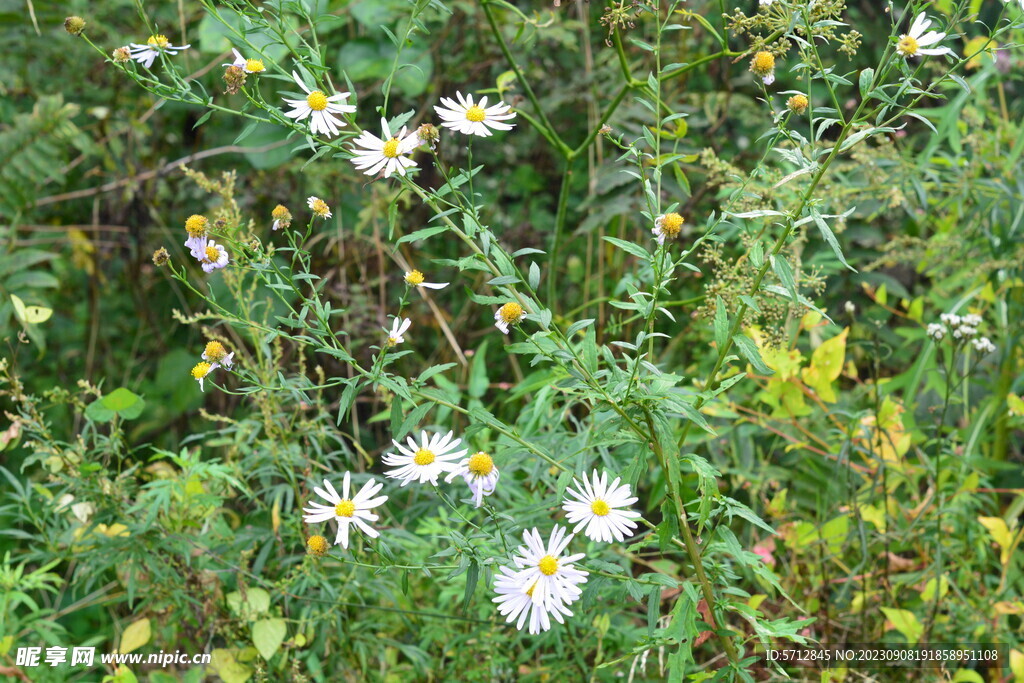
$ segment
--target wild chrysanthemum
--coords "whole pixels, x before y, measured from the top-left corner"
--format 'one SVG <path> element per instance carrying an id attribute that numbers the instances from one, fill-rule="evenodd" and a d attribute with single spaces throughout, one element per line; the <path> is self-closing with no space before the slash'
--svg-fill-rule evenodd
<path id="1" fill-rule="evenodd" d="M 404 126 L 396 135 L 392 135 L 386 119 L 381 118 L 382 137 L 378 138 L 366 130 L 353 142 L 357 147 L 351 150 L 353 157 L 351 161 L 356 168 L 371 176 L 383 171 L 383 177 L 388 178 L 393 172 L 404 176 L 408 167 L 418 166 L 416 162 L 405 156 L 419 145 L 419 139 L 415 134 L 407 136 L 407 130 Z"/>
<path id="2" fill-rule="evenodd" d="M 315 196 L 311 196 L 307 198 L 307 205 L 313 212 L 315 216 L 324 219 L 330 218 L 332 215 L 330 208 L 326 202 Z"/>
<path id="3" fill-rule="evenodd" d="M 289 227 L 292 220 L 292 215 L 289 210 L 284 206 L 278 203 L 272 211 L 272 215 L 273 221 L 272 226 L 272 230 L 276 231 L 276 230 Z"/>
<path id="4" fill-rule="evenodd" d="M 224 64 L 221 66 L 233 66 L 241 69 L 248 74 L 258 74 L 264 72 L 266 68 L 262 60 L 256 59 L 248 59 L 242 56 L 240 52 L 232 47 L 232 51 L 235 58 L 232 63 Z"/>
<path id="5" fill-rule="evenodd" d="M 797 115 L 802 115 L 806 110 L 809 104 L 809 101 L 807 96 L 803 94 L 796 94 L 787 99 L 787 108 L 793 113 Z"/>
<path id="6" fill-rule="evenodd" d="M 405 284 L 415 287 L 423 287 L 431 289 L 441 289 L 447 286 L 450 283 L 434 283 L 426 282 L 423 273 L 417 270 L 405 272 L 404 277 Z"/>
<path id="7" fill-rule="evenodd" d="M 193 256 L 199 261 L 204 271 L 210 273 L 216 269 L 224 268 L 229 262 L 229 257 L 226 248 L 222 245 L 216 244 L 214 241 L 204 237 L 202 240 L 192 251 Z"/>
<path id="8" fill-rule="evenodd" d="M 428 439 L 427 433 L 422 431 L 420 444 L 416 443 L 412 437 L 407 437 L 408 449 L 393 439 L 393 443 L 398 450 L 399 454 L 387 453 L 381 458 L 385 464 L 394 467 L 385 473 L 387 477 L 402 480 L 402 487 L 413 481 L 436 485 L 439 474 L 453 472 L 458 466 L 453 462 L 465 456 L 468 449 L 456 450 L 461 443 L 461 439 L 453 439 L 453 432 L 449 431 L 446 435 L 435 434 Z"/>
<path id="9" fill-rule="evenodd" d="M 563 616 L 572 616 L 573 614 L 564 603 L 550 597 L 546 600 L 534 600 L 536 585 L 535 581 L 525 579 L 520 573 L 502 565 L 495 576 L 494 589 L 498 596 L 492 599 L 498 606 L 499 613 L 506 617 L 506 624 L 516 621 L 516 628 L 521 631 L 529 619 L 529 634 L 538 634 L 551 628 L 550 616 L 554 616 L 558 623 L 564 623 Z"/>
<path id="10" fill-rule="evenodd" d="M 485 137 L 492 136 L 492 130 L 508 131 L 515 125 L 503 122 L 515 117 L 515 113 L 511 112 L 511 107 L 503 102 L 487 107 L 487 96 L 482 97 L 475 105 L 472 95 L 464 96 L 458 91 L 456 97 L 458 102 L 442 97 L 441 102 L 444 106 L 433 106 L 442 121 L 442 126 L 467 135 L 475 135 Z"/>
<path id="11" fill-rule="evenodd" d="M 112 51 L 112 58 L 115 63 L 123 64 L 131 59 L 131 48 L 128 46 L 123 46 L 117 48 Z"/>
<path id="12" fill-rule="evenodd" d="M 197 214 L 193 214 L 185 221 L 185 229 L 189 236 L 184 245 L 188 248 L 193 257 L 197 258 L 201 258 L 201 250 L 205 247 L 205 243 L 209 221 L 205 216 Z"/>
<path id="13" fill-rule="evenodd" d="M 204 360 L 214 364 L 214 369 L 219 366 L 223 366 L 227 368 L 231 368 L 233 364 L 233 360 L 234 352 L 228 353 L 226 349 L 222 343 L 218 341 L 210 341 L 207 344 L 201 357 Z"/>
<path id="14" fill-rule="evenodd" d="M 297 85 L 307 94 L 306 98 L 299 100 L 284 98 L 285 102 L 294 109 L 285 113 L 286 117 L 301 121 L 309 117 L 311 133 L 315 135 L 335 136 L 340 133 L 340 128 L 345 126 L 346 122 L 337 115 L 355 112 L 356 107 L 343 102 L 351 93 L 345 92 L 328 96 L 322 91 L 308 88 L 297 73 L 293 71 L 292 76 Z"/>
<path id="15" fill-rule="evenodd" d="M 212 371 L 216 369 L 211 363 L 205 362 L 200 362 L 195 365 L 191 372 L 193 379 L 197 380 L 202 391 L 205 391 L 204 384 L 204 380 Z"/>
<path id="16" fill-rule="evenodd" d="M 659 245 L 664 244 L 666 239 L 674 239 L 678 237 L 681 231 L 683 224 L 683 219 L 680 214 L 674 212 L 660 215 L 655 220 L 655 225 L 652 231 L 656 237 Z"/>
<path id="17" fill-rule="evenodd" d="M 522 321 L 527 315 L 520 304 L 515 302 L 508 302 L 499 308 L 496 312 L 494 317 L 495 321 L 495 326 L 504 333 L 508 335 L 510 325 L 515 325 Z"/>
<path id="18" fill-rule="evenodd" d="M 550 605 L 553 600 L 565 605 L 570 605 L 580 597 L 582 591 L 579 585 L 587 581 L 588 572 L 575 568 L 574 563 L 586 557 L 582 552 L 561 557 L 574 535 L 566 533 L 566 528 L 556 524 L 546 544 L 543 540 L 537 528 L 523 532 L 524 545 L 519 547 L 517 555 L 512 558 L 516 567 L 520 570 L 517 574 L 524 582 L 526 590 L 534 602 L 543 605 Z"/>
<path id="19" fill-rule="evenodd" d="M 481 506 L 483 497 L 493 493 L 499 478 L 499 472 L 493 461 L 492 457 L 486 452 L 480 451 L 458 463 L 457 468 L 446 477 L 446 482 L 450 482 L 457 476 L 461 476 L 466 482 L 474 496 L 474 504 L 477 508 Z"/>
<path id="20" fill-rule="evenodd" d="M 908 33 L 901 35 L 897 44 L 897 52 L 905 57 L 912 57 L 918 55 L 936 55 L 951 54 L 954 52 L 948 47 L 928 47 L 939 43 L 947 34 L 943 32 L 926 31 L 932 22 L 927 17 L 925 12 L 921 12 L 916 17 Z"/>
<path id="21" fill-rule="evenodd" d="M 328 479 L 324 480 L 324 489 L 315 486 L 314 492 L 330 504 L 326 505 L 312 500 L 304 510 L 304 521 L 311 524 L 334 520 L 338 525 L 338 532 L 335 542 L 347 550 L 349 542 L 350 525 L 354 525 L 367 536 L 375 539 L 380 533 L 367 523 L 374 522 L 380 518 L 370 511 L 387 501 L 388 496 L 376 496 L 384 486 L 373 479 L 368 480 L 356 494 L 350 498 L 350 472 L 345 472 L 343 479 L 342 493 L 340 496 Z"/>
<path id="22" fill-rule="evenodd" d="M 385 328 L 388 333 L 387 346 L 392 347 L 404 342 L 404 333 L 408 330 L 411 325 L 411 320 L 407 318 L 403 319 L 396 317 L 393 322 L 390 332 Z"/>
<path id="23" fill-rule="evenodd" d="M 190 47 L 190 44 L 179 46 L 173 46 L 163 34 L 157 34 L 149 37 L 146 44 L 141 44 L 131 43 L 129 46 L 130 57 L 138 62 L 145 68 L 150 68 L 159 54 L 164 53 L 168 55 L 175 55 L 179 52 Z"/>
<path id="24" fill-rule="evenodd" d="M 775 79 L 774 71 L 775 65 L 775 57 L 771 52 L 765 51 L 759 51 L 753 56 L 750 66 L 750 71 L 760 78 L 765 85 L 771 85 Z"/>
<path id="25" fill-rule="evenodd" d="M 616 478 L 608 485 L 609 474 L 606 470 L 600 477 L 595 469 L 589 479 L 584 472 L 582 484 L 576 479 L 573 483 L 578 491 L 570 487 L 567 492 L 574 500 L 566 498 L 562 506 L 569 522 L 576 525 L 573 532 L 579 532 L 582 528 L 586 536 L 592 540 L 610 543 L 614 540 L 621 543 L 632 534 L 638 525 L 633 520 L 639 518 L 641 514 L 628 508 L 639 499 L 631 495 L 631 490 L 628 484 L 620 484 L 620 479 Z"/>

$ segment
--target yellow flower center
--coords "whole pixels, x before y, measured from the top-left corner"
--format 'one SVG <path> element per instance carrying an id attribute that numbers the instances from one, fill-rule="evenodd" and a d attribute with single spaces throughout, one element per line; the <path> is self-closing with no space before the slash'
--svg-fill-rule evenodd
<path id="1" fill-rule="evenodd" d="M 510 324 L 518 321 L 523 316 L 523 310 L 520 304 L 514 302 L 510 302 L 503 305 L 499 310 L 499 315 L 503 321 Z"/>
<path id="2" fill-rule="evenodd" d="M 424 276 L 421 272 L 417 270 L 413 270 L 405 275 L 405 282 L 412 286 L 418 286 L 422 284 L 425 280 Z"/>
<path id="3" fill-rule="evenodd" d="M 436 457 L 433 451 L 420 448 L 422 449 L 417 450 L 414 456 L 414 462 L 416 465 L 423 466 L 430 465 L 435 461 Z"/>
<path id="4" fill-rule="evenodd" d="M 664 215 L 661 222 L 661 227 L 662 233 L 669 237 L 675 237 L 680 233 L 683 223 L 683 219 L 681 215 L 673 212 Z"/>
<path id="5" fill-rule="evenodd" d="M 488 475 L 493 471 L 494 467 L 493 459 L 486 452 L 478 452 L 470 457 L 467 467 L 468 471 L 473 475 L 482 477 Z"/>
<path id="6" fill-rule="evenodd" d="M 220 257 L 220 253 L 218 249 L 214 246 L 208 245 L 205 250 L 205 260 L 212 263 L 217 261 Z"/>
<path id="7" fill-rule="evenodd" d="M 610 510 L 608 503 L 601 499 L 595 499 L 591 505 L 591 509 L 594 514 L 598 516 L 605 516 L 609 514 Z"/>
<path id="8" fill-rule="evenodd" d="M 547 554 L 546 556 L 542 557 L 538 564 L 538 567 L 542 574 L 549 576 L 555 574 L 558 568 L 558 563 L 556 558 Z"/>
<path id="9" fill-rule="evenodd" d="M 478 105 L 473 105 L 467 109 L 465 116 L 468 121 L 475 122 L 480 122 L 484 121 L 486 115 L 485 110 Z"/>
<path id="10" fill-rule="evenodd" d="M 755 54 L 752 63 L 752 69 L 755 74 L 764 76 L 769 73 L 774 69 L 775 63 L 775 59 L 771 52 L 761 51 Z"/>
<path id="11" fill-rule="evenodd" d="M 398 139 L 393 137 L 384 144 L 382 152 L 385 157 L 394 158 L 399 155 L 399 148 L 400 144 Z"/>
<path id="12" fill-rule="evenodd" d="M 205 234 L 208 224 L 208 219 L 202 215 L 194 214 L 189 217 L 185 223 L 185 228 L 189 235 L 193 237 L 201 236 Z"/>
<path id="13" fill-rule="evenodd" d="M 903 35 L 899 41 L 897 48 L 900 53 L 909 56 L 913 56 L 918 52 L 919 46 L 918 41 L 913 37 L 909 35 Z"/>
<path id="14" fill-rule="evenodd" d="M 317 90 L 309 93 L 306 99 L 308 105 L 312 110 L 321 111 L 327 108 L 328 104 L 326 95 L 322 92 Z"/>
<path id="15" fill-rule="evenodd" d="M 312 210 L 317 216 L 324 217 L 329 213 L 330 213 L 330 209 L 326 202 L 321 199 L 316 199 L 311 206 Z"/>
<path id="16" fill-rule="evenodd" d="M 218 362 L 225 358 L 227 354 L 227 352 L 223 344 L 218 341 L 209 341 L 205 348 L 205 356 L 214 362 Z"/>
<path id="17" fill-rule="evenodd" d="M 335 505 L 335 512 L 338 517 L 352 517 L 355 510 L 355 505 L 353 501 L 348 499 L 343 499 Z"/>
<path id="18" fill-rule="evenodd" d="M 272 211 L 272 217 L 277 220 L 279 220 L 291 217 L 290 211 L 283 205 L 278 204 Z"/>
<path id="19" fill-rule="evenodd" d="M 387 340 L 387 346 L 392 347 L 396 346 L 398 344 L 398 340 L 394 337 L 393 336 L 389 336 Z"/>
<path id="20" fill-rule="evenodd" d="M 161 48 L 165 48 L 169 46 L 169 41 L 165 36 L 161 34 L 157 34 L 149 37 L 147 41 L 148 45 L 155 47 Z"/>
<path id="21" fill-rule="evenodd" d="M 262 60 L 256 59 L 247 59 L 246 62 L 245 68 L 248 72 L 253 73 L 260 73 L 265 71 L 265 66 Z"/>
<path id="22" fill-rule="evenodd" d="M 200 362 L 194 366 L 191 372 L 192 377 L 197 380 L 205 377 L 211 371 L 211 364 L 206 362 Z"/>
<path id="23" fill-rule="evenodd" d="M 310 554 L 320 556 L 325 555 L 329 548 L 329 543 L 323 536 L 317 535 L 313 535 L 307 541 L 307 547 Z"/>

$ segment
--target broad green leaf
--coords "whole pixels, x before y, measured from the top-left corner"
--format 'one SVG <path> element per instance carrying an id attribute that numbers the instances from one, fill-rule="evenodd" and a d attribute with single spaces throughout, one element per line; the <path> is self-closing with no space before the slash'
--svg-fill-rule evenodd
<path id="1" fill-rule="evenodd" d="M 252 629 L 252 641 L 262 657 L 269 661 L 280 647 L 287 633 L 287 628 L 285 620 L 280 618 L 274 618 L 260 620 L 254 623 Z"/>

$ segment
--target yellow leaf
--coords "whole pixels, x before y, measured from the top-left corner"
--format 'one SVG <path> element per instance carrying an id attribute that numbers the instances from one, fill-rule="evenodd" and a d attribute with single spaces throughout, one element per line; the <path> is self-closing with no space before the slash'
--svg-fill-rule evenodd
<path id="1" fill-rule="evenodd" d="M 823 401 L 834 402 L 836 398 L 831 385 L 839 377 L 842 372 L 845 359 L 846 343 L 849 329 L 845 328 L 840 334 L 820 344 L 813 352 L 810 365 L 802 374 L 805 383 L 814 388 Z"/>
<path id="2" fill-rule="evenodd" d="M 127 627 L 122 634 L 119 647 L 118 652 L 122 654 L 126 654 L 131 652 L 148 643 L 151 637 L 151 632 L 150 621 L 147 617 L 134 622 Z"/>
<path id="3" fill-rule="evenodd" d="M 913 613 L 908 610 L 881 607 L 880 609 L 885 615 L 888 621 L 886 625 L 897 630 L 912 644 L 916 644 L 918 640 L 923 633 L 924 628 Z"/>
<path id="4" fill-rule="evenodd" d="M 863 520 L 871 523 L 882 533 L 886 533 L 886 517 L 883 510 L 874 506 L 865 504 L 859 507 L 860 516 Z"/>
<path id="5" fill-rule="evenodd" d="M 252 669 L 242 664 L 237 660 L 233 651 L 226 649 L 214 649 L 211 655 L 211 667 L 225 683 L 244 683 L 254 674 Z"/>
<path id="6" fill-rule="evenodd" d="M 1010 650 L 1010 668 L 1017 682 L 1020 682 L 1024 681 L 1024 654 L 1019 650 Z"/>
<path id="7" fill-rule="evenodd" d="M 1006 523 L 1002 518 L 994 517 L 979 517 L 978 520 L 989 532 L 1001 549 L 1000 563 L 1004 565 L 1009 561 L 1009 555 L 1012 542 L 1012 534 Z"/>

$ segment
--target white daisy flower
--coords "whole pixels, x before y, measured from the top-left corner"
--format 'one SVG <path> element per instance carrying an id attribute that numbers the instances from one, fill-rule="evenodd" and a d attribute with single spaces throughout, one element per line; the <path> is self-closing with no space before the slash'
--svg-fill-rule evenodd
<path id="1" fill-rule="evenodd" d="M 204 271 L 210 274 L 213 270 L 225 267 L 229 261 L 229 256 L 224 246 L 216 244 L 213 240 L 204 237 L 201 241 L 192 248 L 192 254 L 201 264 Z"/>
<path id="2" fill-rule="evenodd" d="M 417 270 L 406 271 L 404 275 L 404 280 L 408 285 L 416 287 L 424 287 L 430 289 L 442 289 L 451 283 L 432 283 L 426 282 L 423 273 Z"/>
<path id="3" fill-rule="evenodd" d="M 421 443 L 417 444 L 411 436 L 407 438 L 408 449 L 393 439 L 393 443 L 397 448 L 400 454 L 386 453 L 382 459 L 384 463 L 395 468 L 385 472 L 387 477 L 402 480 L 402 487 L 413 481 L 437 485 L 438 476 L 443 473 L 449 473 L 455 470 L 457 466 L 454 461 L 466 456 L 467 449 L 455 450 L 461 443 L 461 439 L 452 440 L 453 430 L 444 435 L 436 434 L 429 438 L 424 430 L 421 434 Z"/>
<path id="4" fill-rule="evenodd" d="M 146 44 L 139 44 L 133 43 L 129 44 L 129 56 L 140 64 L 146 68 L 150 68 L 159 54 L 162 52 L 171 55 L 176 55 L 178 52 L 190 47 L 190 44 L 179 46 L 172 46 L 166 36 L 161 34 L 157 34 L 149 37 Z"/>
<path id="5" fill-rule="evenodd" d="M 256 74 L 264 72 L 266 68 L 262 60 L 256 59 L 248 59 L 242 56 L 237 49 L 231 48 L 235 58 L 233 62 L 221 65 L 224 66 L 233 66 L 241 69 L 249 74 Z"/>
<path id="6" fill-rule="evenodd" d="M 494 582 L 494 590 L 499 596 L 491 600 L 498 605 L 498 612 L 506 618 L 506 623 L 511 623 L 519 617 L 515 627 L 521 631 L 529 618 L 529 634 L 538 634 L 551 628 L 550 615 L 553 615 L 560 624 L 564 623 L 563 615 L 572 617 L 573 613 L 564 604 L 556 599 L 549 599 L 543 602 L 535 601 L 533 597 L 537 583 L 523 578 L 520 572 L 515 572 L 507 567 L 501 566 Z"/>
<path id="7" fill-rule="evenodd" d="M 490 495 L 494 492 L 499 476 L 498 468 L 494 464 L 492 457 L 486 452 L 481 451 L 458 463 L 457 468 L 446 477 L 446 482 L 450 483 L 456 476 L 462 476 L 474 495 L 474 503 L 477 508 L 481 507 L 483 497 Z"/>
<path id="8" fill-rule="evenodd" d="M 294 109 L 285 113 L 284 116 L 300 121 L 310 118 L 310 132 L 315 135 L 336 136 L 340 133 L 340 128 L 345 126 L 346 122 L 336 115 L 356 112 L 356 107 L 343 102 L 351 93 L 343 92 L 328 96 L 320 90 L 314 90 L 306 86 L 297 73 L 293 71 L 292 75 L 295 82 L 308 96 L 304 99 L 299 100 L 283 98 L 286 103 Z"/>
<path id="9" fill-rule="evenodd" d="M 556 524 L 546 545 L 536 528 L 524 531 L 523 536 L 525 545 L 519 547 L 518 552 L 512 559 L 518 570 L 517 577 L 523 580 L 524 590 L 531 598 L 533 602 L 549 610 L 557 603 L 567 606 L 576 601 L 582 595 L 582 589 L 578 586 L 586 582 L 588 573 L 572 565 L 586 556 L 582 553 L 561 557 L 561 555 L 575 535 L 566 533 L 566 528 Z"/>
<path id="10" fill-rule="evenodd" d="M 926 17 L 926 13 L 922 11 L 915 19 L 908 33 L 901 35 L 897 45 L 897 52 L 905 57 L 910 57 L 918 55 L 933 55 L 954 54 L 950 47 L 928 47 L 936 44 L 948 35 L 944 32 L 930 31 L 926 32 L 932 21 Z"/>
<path id="11" fill-rule="evenodd" d="M 328 218 L 332 217 L 332 213 L 327 203 L 323 200 L 315 196 L 311 196 L 307 198 L 307 204 L 316 216 L 325 220 Z"/>
<path id="12" fill-rule="evenodd" d="M 228 353 L 226 349 L 222 343 L 218 341 L 210 341 L 207 344 L 201 357 L 205 361 L 213 363 L 213 369 L 222 366 L 230 369 L 233 365 L 233 360 L 234 352 Z"/>
<path id="13" fill-rule="evenodd" d="M 349 541 L 350 525 L 355 525 L 358 529 L 371 538 L 376 538 L 381 534 L 367 523 L 374 522 L 380 518 L 370 510 L 386 502 L 388 495 L 376 496 L 384 486 L 373 479 L 368 480 L 354 496 L 349 497 L 350 483 L 350 472 L 345 472 L 343 480 L 342 494 L 339 495 L 328 479 L 324 479 L 325 490 L 315 486 L 314 492 L 320 497 L 328 501 L 328 506 L 315 501 L 310 502 L 308 507 L 303 509 L 306 514 L 303 518 L 306 523 L 318 523 L 334 519 L 339 526 L 335 544 L 347 549 Z"/>
<path id="14" fill-rule="evenodd" d="M 456 95 L 458 102 L 442 96 L 441 101 L 444 107 L 435 105 L 434 109 L 442 120 L 442 126 L 464 134 L 488 137 L 492 135 L 491 129 L 502 131 L 511 130 L 515 125 L 503 122 L 516 116 L 511 107 L 503 102 L 487 107 L 487 97 L 485 96 L 475 105 L 471 94 L 465 97 L 458 91 Z"/>
<path id="15" fill-rule="evenodd" d="M 417 166 L 416 162 L 405 156 L 419 145 L 419 138 L 415 134 L 407 135 L 407 130 L 404 126 L 399 133 L 393 136 L 386 120 L 381 118 L 382 137 L 378 138 L 366 130 L 354 140 L 354 144 L 361 149 L 350 150 L 354 156 L 351 161 L 358 170 L 365 170 L 365 174 L 372 176 L 382 171 L 385 178 L 396 172 L 404 177 L 407 168 Z"/>
<path id="16" fill-rule="evenodd" d="M 389 335 L 386 343 L 390 348 L 404 342 L 404 334 L 409 328 L 411 324 L 411 320 L 407 318 L 402 319 L 395 317 L 391 330 L 389 331 L 385 328 Z"/>
<path id="17" fill-rule="evenodd" d="M 631 496 L 631 490 L 628 484 L 621 484 L 618 477 L 608 484 L 609 473 L 605 471 L 601 476 L 594 470 L 590 479 L 584 473 L 582 485 L 575 478 L 573 483 L 579 491 L 568 488 L 567 493 L 577 500 L 566 499 L 561 507 L 566 511 L 568 522 L 575 524 L 574 533 L 583 529 L 586 536 L 592 540 L 609 543 L 614 540 L 621 543 L 636 530 L 637 524 L 633 520 L 641 517 L 640 513 L 627 508 L 639 499 Z"/>
<path id="18" fill-rule="evenodd" d="M 515 302 L 508 302 L 498 309 L 495 313 L 495 326 L 505 334 L 509 334 L 509 326 L 517 324 L 526 318 L 526 314 L 521 305 Z"/>
<path id="19" fill-rule="evenodd" d="M 674 239 L 678 237 L 681 231 L 683 224 L 683 217 L 678 213 L 674 212 L 660 215 L 655 220 L 655 226 L 652 231 L 656 237 L 659 245 L 663 245 L 666 239 Z"/>

